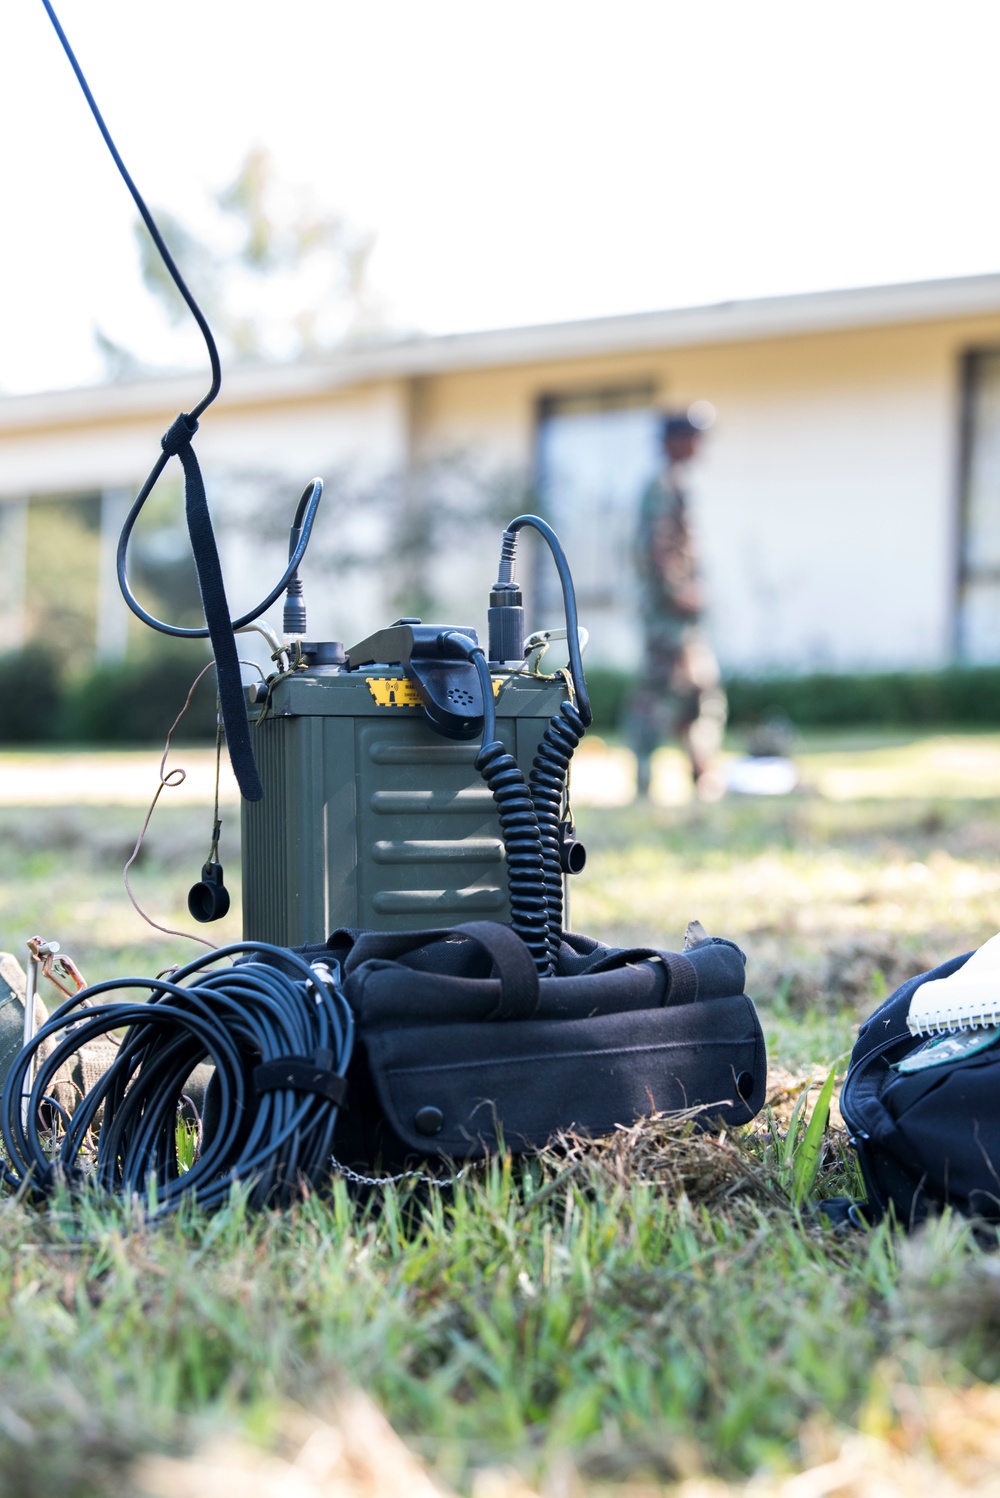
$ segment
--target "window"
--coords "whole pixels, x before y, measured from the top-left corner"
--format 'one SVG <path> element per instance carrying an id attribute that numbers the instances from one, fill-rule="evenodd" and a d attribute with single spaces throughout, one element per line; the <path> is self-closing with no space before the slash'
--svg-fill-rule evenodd
<path id="1" fill-rule="evenodd" d="M 91 666 L 95 657 L 111 661 L 125 656 L 130 632 L 138 629 L 120 594 L 115 570 L 119 532 L 134 497 L 132 488 L 64 495 L 38 495 L 0 505 L 0 651 L 30 644 L 47 646 L 71 673 Z M 202 625 L 200 602 L 178 485 L 165 483 L 155 489 L 136 528 L 128 556 L 130 578 L 141 603 L 156 615 L 182 625 Z"/>
<path id="2" fill-rule="evenodd" d="M 632 547 L 639 496 L 657 468 L 659 419 L 652 386 L 644 385 L 548 397 L 540 401 L 537 452 L 538 486 L 544 511 L 565 547 L 574 576 L 581 620 L 594 636 L 593 657 L 618 658 L 637 647 Z M 537 596 L 545 624 L 555 623 L 561 613 L 558 588 L 544 563 L 539 570 Z"/>
<path id="3" fill-rule="evenodd" d="M 962 522 L 957 625 L 957 652 L 962 661 L 983 663 L 1000 661 L 1000 349 L 970 352 L 965 361 L 963 424 Z"/>

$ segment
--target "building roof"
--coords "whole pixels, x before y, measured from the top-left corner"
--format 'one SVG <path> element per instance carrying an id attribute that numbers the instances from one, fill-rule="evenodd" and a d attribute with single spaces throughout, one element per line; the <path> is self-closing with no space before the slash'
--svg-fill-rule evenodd
<path id="1" fill-rule="evenodd" d="M 376 381 L 465 370 L 617 355 L 659 348 L 684 347 L 1000 313 L 1000 272 L 966 277 L 730 301 L 708 305 L 442 336 L 414 335 L 343 349 L 324 357 L 284 364 L 238 365 L 228 369 L 218 405 L 236 407 L 261 403 L 294 401 Z M 201 393 L 197 375 L 190 372 L 140 378 L 132 381 L 0 398 L 0 431 L 26 430 L 58 424 L 139 417 L 167 408 L 175 411 Z"/>

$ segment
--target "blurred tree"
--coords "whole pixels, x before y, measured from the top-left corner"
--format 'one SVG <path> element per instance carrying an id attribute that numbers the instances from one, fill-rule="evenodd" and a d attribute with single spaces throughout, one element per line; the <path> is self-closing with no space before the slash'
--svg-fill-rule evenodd
<path id="1" fill-rule="evenodd" d="M 154 216 L 174 258 L 211 326 L 223 355 L 237 360 L 298 358 L 375 335 L 383 328 L 383 310 L 371 287 L 368 273 L 375 237 L 352 226 L 345 216 L 324 207 L 311 189 L 281 180 L 267 151 L 258 147 L 249 152 L 233 181 L 213 197 L 214 220 L 209 234 L 203 238 L 168 209 L 154 208 Z M 191 317 L 141 219 L 134 224 L 144 282 L 175 325 Z M 94 337 L 111 379 L 128 379 L 148 368 L 127 348 L 97 328 Z"/>
<path id="2" fill-rule="evenodd" d="M 96 642 L 100 537 L 100 497 L 96 494 L 68 497 L 42 497 L 32 500 L 28 507 L 25 630 L 27 639 L 51 651 L 58 660 L 62 671 L 71 673 L 82 669 L 92 657 Z"/>
<path id="3" fill-rule="evenodd" d="M 452 451 L 408 468 L 363 481 L 348 469 L 331 467 L 325 474 L 325 493 L 310 545 L 308 565 L 313 574 L 320 573 L 332 583 L 353 576 L 372 578 L 388 611 L 427 619 L 446 606 L 455 589 L 455 575 L 465 575 L 473 557 L 485 576 L 498 558 L 500 530 L 515 515 L 535 506 L 530 477 L 522 467 L 489 465 L 472 452 Z M 295 484 L 288 475 L 259 469 L 226 475 L 230 498 L 217 506 L 218 529 L 252 533 L 259 544 L 286 542 Z M 486 589 L 493 579 L 491 574 L 482 585 Z"/>

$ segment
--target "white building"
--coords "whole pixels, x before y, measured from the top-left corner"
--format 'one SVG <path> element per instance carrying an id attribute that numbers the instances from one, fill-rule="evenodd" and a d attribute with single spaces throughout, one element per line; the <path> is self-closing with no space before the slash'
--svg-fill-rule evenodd
<path id="1" fill-rule="evenodd" d="M 727 671 L 885 668 L 1000 659 L 1000 274 L 953 280 L 796 296 L 488 333 L 402 340 L 285 367 L 234 367 L 195 442 L 213 497 L 230 520 L 222 541 L 234 609 L 245 607 L 271 583 L 279 553 L 233 516 L 281 479 L 277 512 L 286 525 L 300 489 L 313 472 L 333 477 L 327 532 L 349 515 L 348 538 L 378 533 L 373 509 L 388 484 L 405 498 L 475 479 L 506 490 L 519 508 L 531 480 L 570 554 L 594 658 L 629 665 L 636 649 L 628 544 L 638 492 L 656 462 L 656 413 L 707 399 L 719 413 L 693 483 L 715 642 Z M 65 611 L 78 646 L 112 658 L 126 647 L 126 617 L 113 581 L 114 546 L 123 511 L 153 462 L 163 430 L 202 395 L 207 377 L 196 375 L 0 399 L 0 626 L 8 649 L 44 628 L 47 614 Z M 378 577 L 355 570 L 337 589 L 306 563 L 312 634 L 351 640 L 390 620 L 399 560 L 388 535 Z M 464 530 L 460 520 L 444 540 L 433 583 L 444 619 L 481 625 L 495 565 L 491 529 Z M 167 518 L 165 496 L 138 549 L 151 571 L 176 559 L 177 495 Z M 549 608 L 544 587 L 535 610 Z"/>

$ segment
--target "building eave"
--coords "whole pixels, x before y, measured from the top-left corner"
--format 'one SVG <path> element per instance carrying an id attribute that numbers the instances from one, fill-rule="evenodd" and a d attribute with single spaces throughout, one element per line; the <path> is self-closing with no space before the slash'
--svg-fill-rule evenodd
<path id="1" fill-rule="evenodd" d="M 237 365 L 226 371 L 216 410 L 316 399 L 337 391 L 387 381 L 478 369 L 626 355 L 656 349 L 685 347 L 1000 314 L 1000 273 L 976 276 L 731 301 L 709 305 L 451 335 L 406 337 L 346 349 L 322 358 L 285 364 Z M 170 418 L 200 398 L 205 378 L 191 372 L 72 389 L 0 398 L 0 433 L 146 418 L 160 413 Z"/>

